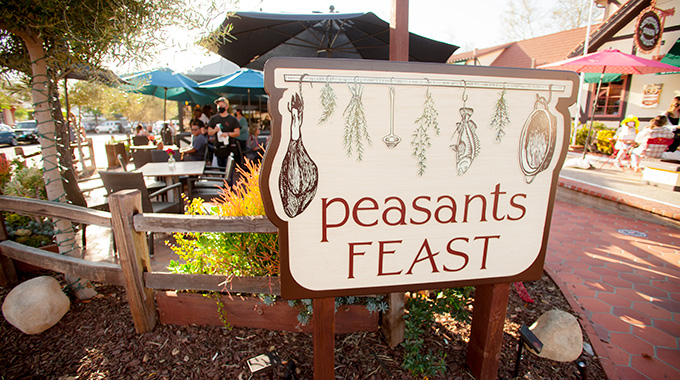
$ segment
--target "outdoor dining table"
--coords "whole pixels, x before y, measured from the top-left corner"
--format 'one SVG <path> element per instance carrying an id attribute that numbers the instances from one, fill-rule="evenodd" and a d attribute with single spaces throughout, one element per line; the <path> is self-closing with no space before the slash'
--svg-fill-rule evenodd
<path id="1" fill-rule="evenodd" d="M 130 148 L 131 151 L 136 150 L 152 150 L 157 149 L 157 145 L 131 145 Z M 164 150 L 172 149 L 174 151 L 178 151 L 179 147 L 175 145 L 164 145 L 163 151 Z"/>
<path id="2" fill-rule="evenodd" d="M 166 162 L 150 162 L 144 165 L 135 171 L 140 172 L 145 176 L 159 177 L 163 177 L 167 187 L 178 182 L 180 176 L 192 176 L 204 174 L 205 162 L 203 161 L 177 161 L 172 167 Z M 168 192 L 168 201 L 174 201 L 175 197 L 174 192 Z"/>

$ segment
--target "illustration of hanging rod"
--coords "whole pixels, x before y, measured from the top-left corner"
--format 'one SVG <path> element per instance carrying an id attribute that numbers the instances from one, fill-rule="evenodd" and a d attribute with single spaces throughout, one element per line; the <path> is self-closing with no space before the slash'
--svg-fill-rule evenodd
<path id="1" fill-rule="evenodd" d="M 564 85 L 556 85 L 529 83 L 507 82 L 496 82 L 469 80 L 450 80 L 419 78 L 397 78 L 387 77 L 355 76 L 292 74 L 284 74 L 284 81 L 299 83 L 302 76 L 302 83 L 344 83 L 351 84 L 355 83 L 377 85 L 402 85 L 444 87 L 458 87 L 490 89 L 524 90 L 562 92 L 566 89 Z"/>

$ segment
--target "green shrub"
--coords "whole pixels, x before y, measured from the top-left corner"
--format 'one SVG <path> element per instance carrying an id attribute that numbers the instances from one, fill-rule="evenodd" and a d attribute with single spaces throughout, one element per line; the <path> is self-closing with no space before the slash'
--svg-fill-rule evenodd
<path id="1" fill-rule="evenodd" d="M 434 329 L 435 314 L 448 314 L 453 318 L 460 321 L 469 321 L 469 315 L 468 308 L 471 302 L 472 287 L 445 289 L 432 292 L 428 297 L 418 293 L 413 293 L 405 305 L 408 312 L 405 316 L 404 359 L 402 366 L 413 375 L 427 378 L 432 377 L 439 373 L 443 373 L 446 368 L 445 354 L 429 351 L 425 352 L 423 347 L 424 343 L 423 337 L 427 329 Z"/>

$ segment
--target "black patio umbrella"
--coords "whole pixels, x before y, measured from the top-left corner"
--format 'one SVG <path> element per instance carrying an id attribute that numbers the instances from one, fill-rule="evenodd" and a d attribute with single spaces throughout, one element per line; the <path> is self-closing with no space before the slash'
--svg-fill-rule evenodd
<path id="1" fill-rule="evenodd" d="M 262 70 L 267 58 L 280 56 L 289 57 L 317 57 L 389 60 L 389 24 L 372 13 L 333 13 L 295 14 L 252 12 L 238 12 L 224 20 L 223 26 L 232 25 L 231 35 L 236 38 L 221 39 L 218 49 L 218 54 L 242 67 Z M 409 33 L 409 60 L 424 62 L 445 62 L 458 47 Z"/>

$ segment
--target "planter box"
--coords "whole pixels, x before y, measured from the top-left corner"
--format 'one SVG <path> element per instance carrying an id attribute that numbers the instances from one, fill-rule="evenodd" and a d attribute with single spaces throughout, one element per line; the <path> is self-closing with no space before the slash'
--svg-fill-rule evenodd
<path id="1" fill-rule="evenodd" d="M 297 319 L 298 309 L 290 307 L 286 301 L 278 301 L 271 306 L 264 305 L 259 299 L 248 297 L 230 296 L 221 296 L 227 321 L 231 326 L 240 327 L 259 328 L 278 331 L 305 332 L 312 332 L 312 322 L 304 326 L 300 326 Z M 155 298 L 161 323 L 165 324 L 186 325 L 200 325 L 223 326 L 218 314 L 217 300 L 194 293 L 178 293 L 174 291 L 156 291 Z M 377 312 L 370 314 L 364 305 L 341 305 L 335 315 L 335 329 L 337 334 L 361 331 L 378 331 L 379 316 Z"/>

